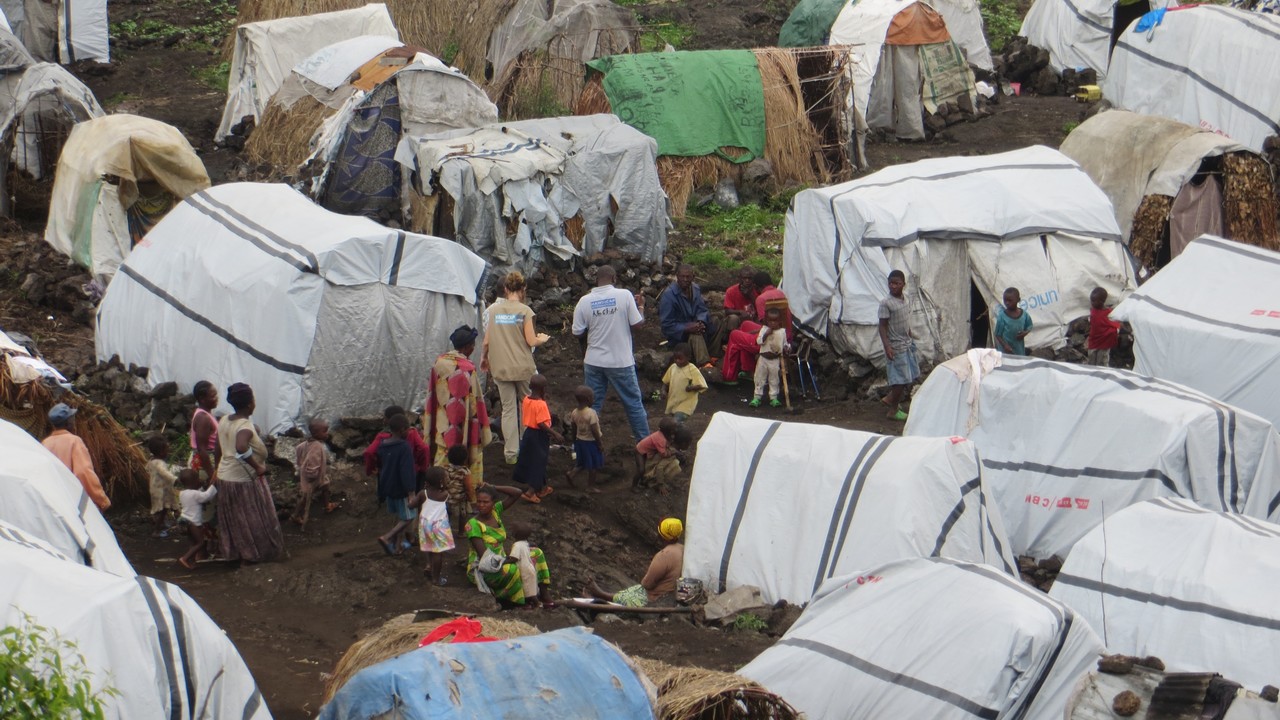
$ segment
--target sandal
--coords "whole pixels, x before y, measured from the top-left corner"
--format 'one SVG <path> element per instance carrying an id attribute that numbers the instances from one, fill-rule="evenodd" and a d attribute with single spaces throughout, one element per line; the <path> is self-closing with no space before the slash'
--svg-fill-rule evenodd
<path id="1" fill-rule="evenodd" d="M 196 570 L 196 565 L 184 557 L 179 557 L 178 561 L 180 565 L 189 570 Z"/>
<path id="2" fill-rule="evenodd" d="M 539 504 L 542 499 L 531 491 L 527 491 L 519 497 L 527 502 L 535 504 Z"/>
<path id="3" fill-rule="evenodd" d="M 379 537 L 377 538 L 377 542 L 382 548 L 387 556 L 394 556 L 395 552 L 391 544 L 385 540 Z"/>
<path id="4" fill-rule="evenodd" d="M 554 492 L 553 486 L 547 485 L 540 491 L 536 494 L 540 498 L 544 498 L 548 496 Z"/>

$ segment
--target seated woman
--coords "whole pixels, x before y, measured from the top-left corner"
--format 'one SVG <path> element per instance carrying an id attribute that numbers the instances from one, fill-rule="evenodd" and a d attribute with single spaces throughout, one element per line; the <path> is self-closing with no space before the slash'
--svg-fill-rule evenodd
<path id="1" fill-rule="evenodd" d="M 516 487 L 485 485 L 475 490 L 475 516 L 467 521 L 464 533 L 470 546 L 467 571 L 475 580 L 479 589 L 493 595 L 504 609 L 527 605 L 554 608 L 556 604 L 551 600 L 549 569 L 541 548 L 528 548 L 529 559 L 534 568 L 538 591 L 527 598 L 517 558 L 506 551 L 507 530 L 501 518 L 505 510 L 519 502 L 522 490 Z M 503 558 L 503 562 L 495 572 L 484 572 L 478 567 L 487 550 Z M 505 496 L 506 500 L 498 500 L 499 496 Z"/>
<path id="2" fill-rule="evenodd" d="M 683 531 L 683 522 L 676 518 L 666 518 L 659 525 L 659 535 L 666 544 L 653 558 L 641 583 L 612 594 L 601 590 L 593 579 L 589 579 L 585 587 L 585 592 L 594 598 L 631 607 L 644 607 L 673 594 L 682 569 L 684 547 L 680 541 Z"/>

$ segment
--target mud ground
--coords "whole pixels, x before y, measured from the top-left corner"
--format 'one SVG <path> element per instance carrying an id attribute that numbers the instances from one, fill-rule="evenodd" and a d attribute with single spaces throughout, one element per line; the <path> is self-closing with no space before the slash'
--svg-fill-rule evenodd
<path id="1" fill-rule="evenodd" d="M 188 572 L 174 561 L 184 548 L 183 539 L 153 539 L 141 505 L 113 509 L 108 517 L 138 572 L 177 583 L 200 602 L 237 644 L 278 719 L 309 718 L 318 710 L 324 678 L 353 639 L 397 615 L 426 607 L 486 615 L 494 610 L 493 602 L 465 584 L 458 551 L 448 560 L 449 586 L 427 586 L 418 552 L 387 558 L 373 540 L 391 521 L 375 504 L 372 486 L 355 464 L 343 463 L 335 468 L 333 486 L 343 501 L 340 511 L 315 517 L 305 532 L 286 523 L 287 560 L 239 570 L 213 562 Z M 588 576 L 615 588 L 637 581 L 658 544 L 656 522 L 665 515 L 683 515 L 685 498 L 680 489 L 666 497 L 631 494 L 629 487 L 630 442 L 620 405 L 610 396 L 603 414 L 608 460 L 603 494 L 585 494 L 557 482 L 557 491 L 540 506 L 519 505 L 510 516 L 535 526 L 535 541 L 546 550 L 557 596 L 576 596 Z M 48 359 L 70 375 L 93 360 L 93 335 L 81 286 L 89 279 L 42 243 L 43 216 L 39 208 L 27 207 L 19 221 L 0 224 L 0 328 L 32 336 Z M 116 60 L 107 70 L 76 69 L 109 109 L 154 117 L 179 127 L 202 156 L 216 183 L 237 179 L 237 155 L 211 143 L 225 96 L 197 78 L 195 70 L 221 61 L 219 50 L 145 42 L 114 48 Z M 1057 147 L 1064 135 L 1064 124 L 1079 121 L 1083 108 L 1067 98 L 1008 98 L 994 107 L 992 117 L 953 126 L 930 142 L 872 144 L 868 154 L 875 167 L 937 156 L 999 152 L 1038 143 Z M 629 652 L 675 663 L 730 670 L 740 667 L 775 640 L 765 633 L 698 628 L 682 618 L 642 622 L 594 622 L 594 630 Z M 691 0 L 640 5 L 641 16 L 666 18 L 695 27 L 689 48 L 750 47 L 772 44 L 792 2 Z M 878 405 L 836 378 L 827 379 L 824 401 L 797 401 L 797 415 L 764 409 L 760 414 L 875 432 L 898 433 L 901 426 L 883 418 Z M 553 410 L 568 409 L 572 388 L 582 382 L 578 345 L 563 326 L 541 327 L 556 337 L 538 357 L 551 382 Z M 715 411 L 746 413 L 750 387 L 709 390 L 691 424 L 699 434 Z M 190 3 L 112 2 L 111 19 L 179 18 Z M 561 611 L 509 611 L 514 616 L 548 630 L 582 622 L 577 613 Z M 276 467 L 272 486 L 283 506 L 292 504 L 296 492 L 286 469 Z M 487 480 L 502 483 L 509 474 L 496 443 L 486 453 Z M 659 339 L 653 302 L 646 327 L 637 334 L 636 350 L 656 347 Z M 554 454 L 550 469 L 553 480 L 571 465 L 567 453 Z M 31 275 L 48 280 L 38 303 L 32 301 Z M 730 277 L 701 278 L 704 289 L 723 289 Z M 647 394 L 659 387 L 658 377 L 646 374 L 641 383 Z M 664 408 L 656 402 L 648 408 L 655 423 Z"/>

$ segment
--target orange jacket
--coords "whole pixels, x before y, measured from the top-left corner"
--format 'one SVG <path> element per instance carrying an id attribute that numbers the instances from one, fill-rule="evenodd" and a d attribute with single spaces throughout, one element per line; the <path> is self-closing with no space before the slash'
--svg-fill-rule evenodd
<path id="1" fill-rule="evenodd" d="M 88 450 L 82 439 L 64 429 L 56 429 L 41 443 L 46 448 L 68 467 L 77 478 L 90 498 L 101 511 L 107 510 L 111 504 L 94 469 Z"/>

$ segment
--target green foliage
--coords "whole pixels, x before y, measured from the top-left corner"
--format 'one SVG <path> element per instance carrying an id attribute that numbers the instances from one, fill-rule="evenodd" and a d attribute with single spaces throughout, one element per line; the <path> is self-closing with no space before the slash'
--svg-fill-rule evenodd
<path id="1" fill-rule="evenodd" d="M 1007 42 L 1017 35 L 1021 25 L 1022 17 L 1015 0 L 980 0 L 980 7 L 989 47 L 994 54 L 1002 51 Z"/>
<path id="2" fill-rule="evenodd" d="M 225 61 L 213 65 L 202 67 L 192 67 L 190 71 L 193 77 L 212 89 L 227 93 L 229 78 L 229 63 Z"/>
<path id="3" fill-rule="evenodd" d="M 751 613 L 743 613 L 734 619 L 733 629 L 739 631 L 748 631 L 761 632 L 767 629 L 768 625 L 763 619 L 756 615 Z"/>
<path id="4" fill-rule="evenodd" d="M 677 50 L 684 48 L 696 31 L 692 26 L 671 22 L 644 22 L 639 41 L 641 52 L 661 52 L 668 43 Z"/>
<path id="5" fill-rule="evenodd" d="M 567 116 L 572 114 L 571 110 L 561 103 L 547 74 L 545 72 L 536 90 L 531 92 L 523 92 L 515 95 L 512 99 L 512 111 L 515 117 L 526 118 L 542 118 Z"/>
<path id="6" fill-rule="evenodd" d="M 460 51 L 460 46 L 456 39 L 451 35 L 449 40 L 442 50 L 440 60 L 447 65 L 453 65 L 455 59 Z"/>
<path id="7" fill-rule="evenodd" d="M 126 101 L 134 98 L 134 96 L 127 92 L 121 91 L 112 94 L 103 100 L 102 104 L 104 108 L 112 109 Z"/>
<path id="8" fill-rule="evenodd" d="M 782 267 L 781 240 L 786 208 L 794 191 L 768 199 L 763 205 L 747 204 L 728 211 L 713 203 L 691 208 L 686 218 L 686 224 L 702 233 L 703 243 L 685 252 L 682 259 L 696 267 L 734 269 L 744 264 L 768 272 L 776 278 L 780 276 Z"/>
<path id="9" fill-rule="evenodd" d="M 682 261 L 701 269 L 719 268 L 724 269 L 731 269 L 737 267 L 739 262 L 733 258 L 722 248 L 709 246 L 703 246 L 689 251 L 683 254 Z"/>
<path id="10" fill-rule="evenodd" d="M 1063 136 L 1068 135 L 1078 127 L 1080 123 L 1076 121 L 1067 121 L 1063 123 L 1062 128 Z"/>
<path id="11" fill-rule="evenodd" d="M 0 656 L 0 717 L 15 720 L 101 720 L 104 716 L 104 698 L 119 695 L 113 688 L 106 688 L 95 691 L 91 685 L 84 658 L 73 643 L 61 638 L 50 629 L 34 624 L 33 619 L 25 614 L 21 626 L 9 626 L 0 631 L 0 645 L 4 651 Z"/>
<path id="12" fill-rule="evenodd" d="M 136 42 L 164 41 L 177 36 L 177 46 L 186 49 L 209 49 L 220 43 L 235 27 L 237 12 L 236 6 L 227 0 L 187 0 L 180 5 L 188 22 L 178 25 L 159 18 L 126 19 L 109 25 L 110 40 L 114 43 L 127 39 Z"/>

